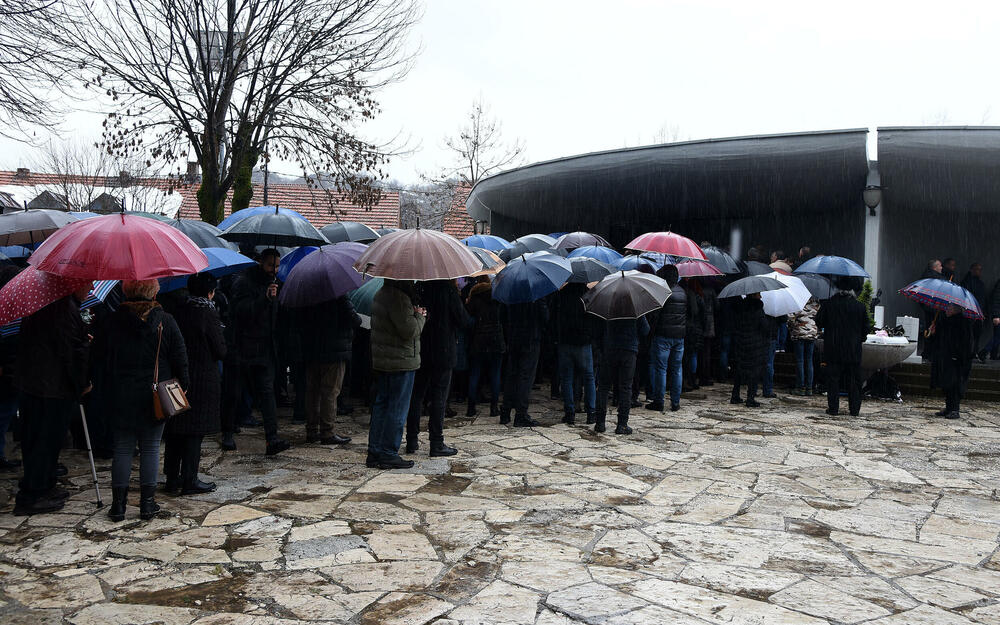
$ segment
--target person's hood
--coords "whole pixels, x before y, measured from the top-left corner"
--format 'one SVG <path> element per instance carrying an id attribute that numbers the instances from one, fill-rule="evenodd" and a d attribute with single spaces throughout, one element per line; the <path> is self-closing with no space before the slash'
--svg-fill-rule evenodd
<path id="1" fill-rule="evenodd" d="M 159 303 L 151 300 L 127 300 L 120 303 L 118 308 L 125 313 L 129 314 L 142 321 L 145 322 L 153 310 L 161 307 Z"/>

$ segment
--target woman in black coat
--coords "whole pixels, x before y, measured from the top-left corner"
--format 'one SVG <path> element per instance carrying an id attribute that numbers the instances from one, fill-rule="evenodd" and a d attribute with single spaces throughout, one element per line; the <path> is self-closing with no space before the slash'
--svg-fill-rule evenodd
<path id="1" fill-rule="evenodd" d="M 124 520 L 133 455 L 137 442 L 140 450 L 140 519 L 149 520 L 160 510 L 155 501 L 159 461 L 159 449 L 165 421 L 155 419 L 153 384 L 177 378 L 185 391 L 190 388 L 187 355 L 183 338 L 174 318 L 163 310 L 154 299 L 160 287 L 156 279 L 141 281 L 123 281 L 122 286 L 125 298 L 116 311 L 105 317 L 96 333 L 92 351 L 92 367 L 102 371 L 97 378 L 104 381 L 103 395 L 106 403 L 114 440 L 114 455 L 112 463 L 112 485 L 113 499 L 108 516 L 114 521 Z"/>
<path id="2" fill-rule="evenodd" d="M 734 384 L 730 403 L 735 404 L 743 403 L 740 397 L 740 386 L 747 384 L 746 407 L 759 407 L 760 405 L 755 399 L 758 385 L 761 380 L 767 357 L 770 339 L 769 330 L 769 323 L 763 309 L 763 303 L 758 294 L 753 294 L 736 304 L 734 318 L 735 326 L 732 341 L 730 361 L 732 363 Z"/>
<path id="3" fill-rule="evenodd" d="M 966 388 L 971 369 L 974 347 L 972 322 L 963 315 L 961 308 L 952 304 L 943 315 L 939 315 L 931 325 L 928 331 L 930 335 L 935 337 L 932 359 L 931 386 L 940 388 L 945 392 L 946 404 L 944 409 L 934 415 L 957 420 L 960 416 L 960 403 Z"/>
<path id="4" fill-rule="evenodd" d="M 217 433 L 220 428 L 221 390 L 221 375 L 219 363 L 226 356 L 226 344 L 223 333 L 223 326 L 214 303 L 217 280 L 208 273 L 193 275 L 188 280 L 188 297 L 177 307 L 176 319 L 186 347 L 191 385 L 187 394 L 191 410 L 171 418 L 165 426 L 164 471 L 166 478 L 165 490 L 169 493 L 200 494 L 215 490 L 216 486 L 213 482 L 202 482 L 198 477 L 202 440 L 205 435 Z"/>

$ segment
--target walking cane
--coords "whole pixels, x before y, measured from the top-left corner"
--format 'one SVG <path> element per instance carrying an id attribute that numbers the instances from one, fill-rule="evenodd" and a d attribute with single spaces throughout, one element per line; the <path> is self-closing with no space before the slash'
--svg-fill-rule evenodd
<path id="1" fill-rule="evenodd" d="M 83 430 L 85 437 L 86 445 L 92 472 L 93 481 L 96 494 L 96 504 L 97 508 L 103 507 L 96 469 L 88 427 L 84 408 L 81 403 L 79 406 Z"/>

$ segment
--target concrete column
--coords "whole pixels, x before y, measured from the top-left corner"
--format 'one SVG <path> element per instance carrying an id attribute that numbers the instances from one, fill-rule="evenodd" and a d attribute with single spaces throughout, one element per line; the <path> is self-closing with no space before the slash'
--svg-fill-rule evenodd
<path id="1" fill-rule="evenodd" d="M 864 260 L 863 265 L 866 271 L 870 274 L 874 292 L 877 292 L 880 283 L 879 279 L 880 253 L 881 217 L 883 205 L 880 203 L 875 209 L 876 216 L 872 216 L 866 207 Z"/>

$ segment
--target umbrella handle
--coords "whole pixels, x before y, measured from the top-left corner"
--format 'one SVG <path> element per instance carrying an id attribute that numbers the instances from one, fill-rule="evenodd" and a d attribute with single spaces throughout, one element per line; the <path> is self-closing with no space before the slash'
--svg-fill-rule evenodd
<path id="1" fill-rule="evenodd" d="M 936 311 L 935 316 L 932 322 L 931 327 L 933 327 L 936 323 L 940 314 L 940 311 Z M 930 327 L 923 332 L 923 337 L 928 338 L 931 336 L 930 331 Z"/>

